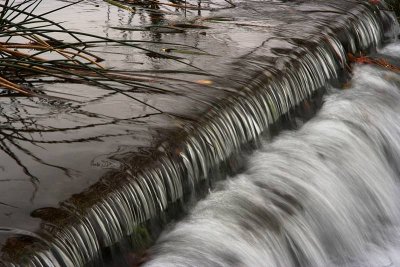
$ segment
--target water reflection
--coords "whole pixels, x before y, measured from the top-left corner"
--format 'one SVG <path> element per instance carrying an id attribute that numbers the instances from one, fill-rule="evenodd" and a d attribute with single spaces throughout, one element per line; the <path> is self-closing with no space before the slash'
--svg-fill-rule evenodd
<path id="1" fill-rule="evenodd" d="M 117 133 L 109 133 L 101 132 L 100 129 L 120 125 L 138 124 L 140 121 L 153 115 L 159 114 L 159 112 L 151 113 L 145 113 L 142 115 L 122 118 L 120 113 L 120 119 L 109 115 L 96 113 L 86 109 L 82 106 L 54 101 L 50 101 L 45 103 L 43 99 L 38 99 L 8 98 L 3 100 L 0 110 L 2 127 L 0 129 L 0 147 L 3 153 L 20 169 L 31 183 L 34 189 L 30 200 L 33 201 L 40 182 L 40 178 L 33 169 L 31 164 L 47 166 L 54 171 L 48 170 L 52 173 L 61 173 L 67 177 L 73 178 L 79 171 L 72 168 L 65 167 L 60 163 L 52 163 L 53 161 L 41 156 L 42 151 L 46 151 L 50 147 L 62 147 L 74 143 L 91 143 L 102 142 L 107 139 L 124 136 L 133 134 L 128 130 Z M 90 103 L 103 102 L 110 98 L 115 97 L 115 94 L 106 94 L 87 102 Z M 68 119 L 57 121 L 53 121 L 63 113 L 68 115 Z M 3 174 L 7 172 L 10 166 L 2 166 Z M 44 106 L 51 110 L 50 113 L 45 114 L 46 110 L 40 110 Z M 15 180 L 14 179 L 2 179 L 3 182 Z M 3 162 L 10 162 L 6 158 Z M 24 181 L 24 179 L 19 178 L 18 181 Z"/>
<path id="2" fill-rule="evenodd" d="M 305 103 L 330 81 L 335 79 L 344 66 L 345 58 L 342 40 L 338 40 L 331 32 L 338 28 L 361 45 L 355 49 L 366 49 L 379 43 L 380 29 L 374 13 L 364 7 L 356 7 L 363 21 L 347 20 L 334 4 L 314 3 L 325 12 L 313 14 L 303 11 L 302 5 L 289 3 L 282 5 L 276 1 L 240 2 L 234 14 L 229 10 L 232 6 L 226 1 L 205 2 L 189 1 L 192 5 L 182 10 L 183 1 L 172 1 L 144 6 L 136 5 L 137 13 L 131 14 L 101 1 L 81 2 L 78 8 L 65 15 L 66 26 L 116 38 L 128 40 L 146 50 L 108 43 L 103 46 L 87 47 L 89 51 L 101 53 L 107 68 L 120 70 L 119 75 L 125 75 L 126 79 L 123 83 L 101 81 L 105 86 L 63 83 L 39 83 L 39 89 L 51 96 L 63 96 L 67 101 L 32 98 L 2 98 L 2 109 L 4 128 L 0 128 L 3 137 L 2 174 L 6 181 L 0 190 L 0 200 L 10 205 L 0 208 L 0 220 L 5 228 L 25 229 L 51 240 L 52 244 L 32 257 L 30 264 L 38 267 L 42 261 L 79 266 L 91 261 L 95 266 L 102 254 L 101 250 L 111 250 L 126 237 L 133 246 L 149 236 L 146 226 L 156 220 L 166 221 L 166 214 L 186 201 L 193 200 L 191 193 L 197 190 L 207 192 L 221 174 L 218 168 L 229 169 L 231 155 L 238 153 L 245 144 L 256 143 L 262 133 L 269 132 L 271 125 L 280 121 L 282 117 L 293 117 L 293 106 Z M 32 239 L 11 238 L 3 249 L 12 255 L 13 249 L 25 246 L 30 250 Z M 346 1 L 348 9 L 357 6 L 357 1 Z M 16 183 L 25 179 L 30 188 Z M 19 207 L 18 212 L 10 211 L 10 206 Z M 94 10 L 92 5 L 87 3 L 96 3 L 101 7 Z M 281 16 L 287 8 L 291 16 Z M 321 24 L 327 32 L 321 35 Z M 360 30 L 363 36 L 355 35 Z"/>

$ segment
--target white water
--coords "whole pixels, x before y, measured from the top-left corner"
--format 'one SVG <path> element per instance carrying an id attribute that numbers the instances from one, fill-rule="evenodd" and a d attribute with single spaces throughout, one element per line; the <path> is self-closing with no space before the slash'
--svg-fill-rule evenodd
<path id="1" fill-rule="evenodd" d="M 248 171 L 222 183 L 220 189 L 198 204 L 187 218 L 162 235 L 151 253 L 151 260 L 144 266 L 283 266 L 336 266 L 367 267 L 400 266 L 400 186 L 400 76 L 371 67 L 357 67 L 350 90 L 332 92 L 326 99 L 324 106 L 317 116 L 297 131 L 285 133 L 270 144 L 264 144 L 262 148 L 248 159 Z"/>
<path id="2" fill-rule="evenodd" d="M 372 239 L 380 246 L 385 243 L 389 228 L 397 227 L 397 213 L 392 201 L 398 190 L 392 178 L 396 176 L 387 163 L 382 160 L 384 153 L 374 154 L 376 149 L 363 139 L 353 144 L 352 138 L 362 136 L 362 132 L 352 133 L 343 123 L 336 127 L 332 120 L 325 120 L 327 125 L 321 128 L 324 120 L 320 123 L 314 121 L 302 130 L 281 139 L 252 159 L 248 173 L 224 185 L 226 189 L 213 194 L 210 199 L 200 204 L 189 219 L 159 241 L 159 253 L 151 264 L 158 266 L 274 266 L 329 266 L 330 262 L 360 262 L 348 259 L 358 257 L 366 251 Z M 345 64 L 346 53 L 366 50 L 378 46 L 383 35 L 379 13 L 361 5 L 348 14 L 344 13 L 335 23 L 329 23 L 308 37 L 311 43 L 297 47 L 293 54 L 288 55 L 288 68 L 281 72 L 279 65 L 269 71 L 257 72 L 257 78 L 246 84 L 246 94 L 233 96 L 216 105 L 204 117 L 201 126 L 191 131 L 177 159 L 168 155 L 160 160 L 160 166 L 150 169 L 135 177 L 127 170 L 127 181 L 87 209 L 78 219 L 55 232 L 44 234 L 51 237 L 49 247 L 34 252 L 20 264 L 12 266 L 101 266 L 103 248 L 113 248 L 126 237 L 141 238 L 136 235 L 137 227 L 162 213 L 173 203 L 182 201 L 184 195 L 190 195 L 201 182 L 212 184 L 216 177 L 211 174 L 234 154 L 239 153 L 242 146 L 259 139 L 262 133 L 268 133 L 271 126 L 283 117 L 289 117 L 292 108 L 309 98 L 337 78 Z M 328 165 L 327 162 L 339 163 L 341 158 L 346 163 L 354 160 L 356 168 Z M 266 66 L 262 57 L 258 62 L 255 55 L 248 64 L 258 64 L 261 69 Z M 367 177 L 352 176 L 352 180 L 345 180 L 345 175 L 352 171 L 359 172 Z M 316 151 L 330 144 L 325 150 L 325 161 L 321 160 Z M 380 162 L 380 169 L 373 171 L 374 167 L 364 162 Z M 334 158 L 345 148 L 350 151 L 344 157 Z M 334 143 L 334 137 L 343 142 L 342 148 Z M 382 219 L 387 221 L 387 227 L 379 228 Z M 357 153 L 361 154 L 362 159 L 352 160 Z M 385 174 L 377 180 L 371 176 Z M 391 124 L 382 122 L 383 128 L 384 129 Z M 375 146 L 382 150 L 382 143 Z M 376 140 L 380 141 L 382 137 L 377 135 Z"/>
<path id="3" fill-rule="evenodd" d="M 393 43 L 388 45 L 382 49 L 381 50 L 380 52 L 384 54 L 392 57 L 399 58 L 400 56 L 400 45 L 397 43 Z"/>

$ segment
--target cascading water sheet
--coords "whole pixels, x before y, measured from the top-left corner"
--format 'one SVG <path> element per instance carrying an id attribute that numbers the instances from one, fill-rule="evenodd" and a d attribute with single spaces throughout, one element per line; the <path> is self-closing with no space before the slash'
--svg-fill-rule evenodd
<path id="1" fill-rule="evenodd" d="M 0 198 L 0 262 L 10 266 L 100 266 L 115 261 L 114 266 L 130 264 L 123 257 L 130 259 L 131 251 L 149 246 L 168 222 L 180 216 L 190 203 L 212 188 L 215 181 L 236 170 L 235 161 L 246 147 L 255 148 L 261 136 L 270 134 L 303 111 L 310 117 L 328 83 L 337 82 L 346 69 L 346 53 L 371 50 L 379 46 L 390 26 L 384 23 L 389 16 L 375 5 L 356 0 L 349 0 L 341 2 L 320 0 L 292 1 L 235 1 L 235 6 L 224 0 L 198 1 L 202 9 L 197 12 L 196 6 L 184 13 L 181 4 L 163 2 L 155 11 L 139 4 L 134 14 L 108 1 L 90 0 L 68 7 L 65 26 L 77 31 L 82 27 L 89 32 L 115 38 L 122 36 L 120 41 L 135 45 L 122 47 L 108 40 L 103 46 L 88 46 L 90 53 L 99 53 L 105 60 L 106 68 L 116 69 L 127 79 L 122 83 L 99 80 L 94 84 L 78 84 L 38 79 L 39 88 L 51 97 L 63 95 L 64 101 L 49 101 L 38 98 L 2 98 L 0 140 L 1 177 Z M 307 229 L 297 229 L 292 222 L 291 234 L 280 240 L 276 233 L 281 227 L 272 216 L 266 227 L 275 231 L 270 236 L 277 242 L 291 243 L 290 252 L 281 250 L 279 255 L 301 253 L 296 262 L 288 256 L 284 263 L 296 264 L 313 258 L 312 263 L 326 262 L 325 248 L 319 244 L 316 236 L 309 239 L 316 244 L 303 252 L 295 242 L 305 235 Z M 307 199 L 286 195 L 294 203 L 285 203 L 277 190 L 272 205 L 280 205 L 288 218 L 302 208 Z M 44 5 L 37 9 L 59 20 L 58 13 L 47 13 L 52 9 L 61 7 L 66 1 L 60 0 L 49 3 L 37 0 Z M 260 205 L 243 211 L 258 221 L 259 211 L 265 220 L 271 214 Z M 326 241 L 340 254 L 338 243 L 345 242 L 355 256 L 358 247 L 346 238 Z M 213 263 L 221 257 L 232 264 L 242 261 L 229 254 L 209 258 Z M 306 180 L 298 185 L 306 193 L 314 189 Z M 243 220 L 242 227 L 253 227 Z M 238 179 L 248 186 L 246 179 Z M 385 198 L 378 201 L 391 202 Z M 258 250 L 264 249 L 260 242 Z"/>
<path id="2" fill-rule="evenodd" d="M 249 157 L 246 172 L 221 183 L 219 189 L 197 205 L 187 218 L 162 235 L 150 253 L 150 261 L 144 266 L 261 266 L 308 267 L 333 266 L 370 267 L 400 266 L 400 82 L 400 75 L 374 67 L 356 67 L 350 90 L 331 90 L 317 116 L 298 130 L 282 134 L 270 144 L 264 144 L 261 149 Z M 400 47 L 399 43 L 386 47 L 382 52 L 392 51 Z"/>

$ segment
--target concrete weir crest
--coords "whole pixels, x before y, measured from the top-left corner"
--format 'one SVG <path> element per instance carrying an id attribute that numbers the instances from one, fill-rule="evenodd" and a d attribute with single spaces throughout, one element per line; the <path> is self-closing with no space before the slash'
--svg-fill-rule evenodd
<path id="1" fill-rule="evenodd" d="M 215 182 L 230 172 L 235 171 L 236 161 L 244 150 L 255 148 L 262 136 L 270 135 L 279 128 L 281 124 L 295 121 L 296 117 L 303 115 L 307 117 L 312 115 L 313 103 L 331 83 L 336 83 L 347 71 L 347 53 L 367 52 L 379 47 L 389 29 L 384 29 L 388 15 L 377 7 L 364 1 L 348 1 L 339 4 L 327 1 L 304 1 L 293 9 L 296 15 L 315 11 L 316 20 L 312 21 L 300 20 L 298 27 L 302 27 L 304 31 L 299 33 L 298 28 L 290 29 L 288 25 L 271 26 L 279 29 L 283 43 L 277 37 L 269 38 L 258 48 L 230 65 L 227 79 L 239 80 L 236 92 L 216 102 L 195 122 L 186 124 L 185 132 L 166 140 L 154 149 L 151 157 L 132 159 L 133 165 L 108 174 L 85 192 L 61 203 L 59 215 L 64 218 L 52 227 L 45 223 L 39 232 L 31 235 L 37 242 L 24 248 L 18 254 L 3 253 L 3 262 L 8 266 L 98 266 L 119 246 L 138 248 L 160 232 L 161 225 L 166 223 L 189 204 L 194 202 L 212 188 Z M 263 1 L 249 1 L 238 5 L 239 13 L 252 5 L 262 5 Z M 318 23 L 318 16 L 325 17 L 324 13 L 331 15 Z M 314 10 L 319 4 L 322 11 Z M 215 84 L 220 82 L 217 77 Z"/>

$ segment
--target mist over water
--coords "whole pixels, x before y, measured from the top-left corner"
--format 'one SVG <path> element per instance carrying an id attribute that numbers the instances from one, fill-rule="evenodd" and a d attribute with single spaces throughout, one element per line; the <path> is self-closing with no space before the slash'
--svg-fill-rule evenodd
<path id="1" fill-rule="evenodd" d="M 286 132 L 278 137 L 271 143 L 265 143 L 260 150 L 249 157 L 247 171 L 220 184 L 219 188 L 196 206 L 187 218 L 162 235 L 150 254 L 152 259 L 144 266 L 358 266 L 400 266 L 399 182 L 400 174 L 400 76 L 374 67 L 357 67 L 353 76 L 351 89 L 341 91 L 333 89 L 326 98 L 322 109 L 316 117 L 296 131 Z"/>

